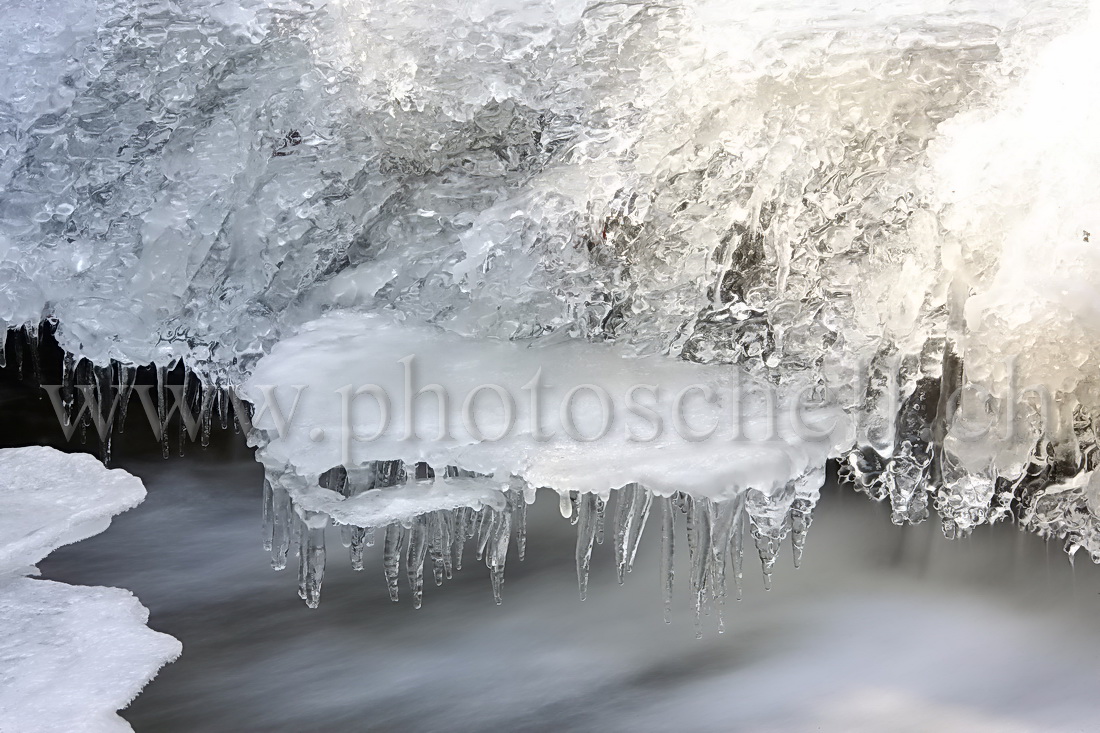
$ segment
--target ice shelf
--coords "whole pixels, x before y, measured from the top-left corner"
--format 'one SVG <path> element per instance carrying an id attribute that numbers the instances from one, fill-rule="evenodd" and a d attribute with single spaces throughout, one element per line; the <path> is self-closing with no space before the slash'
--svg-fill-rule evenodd
<path id="1" fill-rule="evenodd" d="M 144 499 L 146 490 L 139 479 L 119 469 L 108 470 L 94 457 L 84 454 L 66 454 L 51 448 L 34 447 L 0 450 L 0 733 L 69 733 L 73 731 L 112 732 L 132 730 L 115 712 L 129 704 L 161 667 L 177 658 L 182 648 L 176 639 L 147 627 L 149 613 L 130 592 L 116 588 L 82 587 L 25 577 L 33 565 L 56 548 L 105 531 L 113 515 L 132 508 Z"/>

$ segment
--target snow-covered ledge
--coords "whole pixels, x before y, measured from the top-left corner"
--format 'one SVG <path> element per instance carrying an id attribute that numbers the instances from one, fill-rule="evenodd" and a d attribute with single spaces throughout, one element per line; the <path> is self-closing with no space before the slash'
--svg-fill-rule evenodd
<path id="1" fill-rule="evenodd" d="M 66 454 L 45 446 L 0 450 L 0 733 L 99 731 L 127 731 L 131 728 L 117 715 L 155 675 L 159 669 L 179 656 L 182 647 L 176 639 L 147 628 L 148 612 L 131 593 L 122 589 L 74 586 L 24 577 L 36 571 L 32 566 L 56 548 L 102 532 L 108 527 L 112 516 L 138 505 L 146 496 L 141 480 L 119 469 L 108 470 L 89 454 Z"/>

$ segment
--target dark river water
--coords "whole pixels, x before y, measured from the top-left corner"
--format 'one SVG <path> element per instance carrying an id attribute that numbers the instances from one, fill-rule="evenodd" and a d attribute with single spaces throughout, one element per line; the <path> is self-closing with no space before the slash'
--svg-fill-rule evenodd
<path id="1" fill-rule="evenodd" d="M 655 527 L 649 527 L 634 571 L 620 587 L 615 580 L 610 543 L 597 548 L 587 601 L 578 600 L 573 555 L 576 529 L 558 515 L 556 496 L 543 496 L 530 510 L 527 560 L 509 559 L 502 607 L 493 603 L 488 570 L 471 558 L 456 578 L 438 589 L 429 581 L 422 610 L 388 601 L 379 547 L 372 549 L 363 573 L 352 572 L 336 533 L 329 535 L 329 562 L 320 609 L 309 611 L 298 598 L 294 571 L 272 572 L 260 541 L 262 473 L 239 440 L 164 461 L 150 451 L 120 443 L 115 464 L 143 478 L 150 494 L 143 505 L 117 518 L 106 533 L 58 551 L 40 564 L 44 576 L 69 583 L 128 587 L 151 610 L 151 626 L 181 639 L 185 651 L 122 713 L 137 731 L 679 731 L 1093 731 L 1100 719 L 1100 572 L 1082 558 L 1073 570 L 1060 549 L 1006 525 L 982 528 L 969 540 L 947 542 L 934 526 L 893 528 L 884 509 L 845 489 L 827 486 L 814 520 L 802 569 L 794 570 L 785 547 L 771 592 L 763 591 L 757 565 L 746 561 L 746 598 L 729 604 L 726 634 L 718 635 L 710 618 L 696 640 L 685 586 L 678 586 L 672 624 L 662 622 Z M 9 419 L 0 433 L 4 445 L 39 441 L 49 428 L 40 407 L 0 394 Z"/>

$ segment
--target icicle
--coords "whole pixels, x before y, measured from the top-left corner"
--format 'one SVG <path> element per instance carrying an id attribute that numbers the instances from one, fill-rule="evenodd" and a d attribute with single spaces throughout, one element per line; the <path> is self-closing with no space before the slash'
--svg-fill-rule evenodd
<path id="1" fill-rule="evenodd" d="M 711 584 L 711 593 L 715 603 L 718 628 L 719 633 L 724 633 L 724 622 L 725 602 L 727 594 L 726 567 L 730 551 L 734 526 L 740 518 L 741 507 L 743 503 L 743 493 L 736 498 L 712 503 L 713 519 L 711 525 L 710 541 L 711 551 L 708 561 L 709 565 L 707 571 Z"/>
<path id="2" fill-rule="evenodd" d="M 636 484 L 630 484 L 619 493 L 614 533 L 614 542 L 619 584 L 624 582 L 625 574 L 631 571 L 642 533 L 650 512 L 652 497 L 649 491 Z"/>
<path id="3" fill-rule="evenodd" d="M 658 497 L 657 501 L 661 507 L 662 511 L 661 538 L 661 557 L 660 570 L 664 602 L 664 619 L 666 623 L 671 623 L 671 610 L 674 575 L 674 506 L 670 497 Z"/>
<path id="4" fill-rule="evenodd" d="M 317 515 L 309 515 L 300 526 L 300 561 L 299 594 L 309 608 L 317 608 L 319 604 L 321 587 L 324 577 L 326 557 L 325 538 L 325 526 L 328 520 L 324 518 L 324 523 L 317 527 L 311 527 L 309 522 Z"/>
<path id="5" fill-rule="evenodd" d="M 118 415 L 116 419 L 119 434 L 124 432 L 126 418 L 129 402 L 134 384 L 136 380 L 137 369 L 131 365 L 127 365 L 117 361 L 116 365 L 119 396 Z"/>
<path id="6" fill-rule="evenodd" d="M 484 559 L 486 550 L 490 539 L 490 531 L 495 512 L 491 507 L 486 506 L 480 511 L 477 526 L 477 542 L 476 557 L 479 561 Z"/>
<path id="7" fill-rule="evenodd" d="M 209 446 L 212 424 L 213 398 L 218 392 L 217 388 L 207 385 L 202 388 L 202 392 L 200 410 L 200 416 L 201 446 L 206 449 Z"/>
<path id="8" fill-rule="evenodd" d="M 294 518 L 289 495 L 285 489 L 276 486 L 273 490 L 272 534 L 271 551 L 271 565 L 274 570 L 285 570 L 291 540 L 292 521 Z"/>
<path id="9" fill-rule="evenodd" d="M 605 514 L 606 502 L 601 498 L 597 497 L 597 512 L 596 516 L 597 520 L 596 531 L 596 543 L 602 545 L 604 538 Z"/>
<path id="10" fill-rule="evenodd" d="M 179 417 L 179 456 L 184 458 L 185 442 L 187 435 L 187 427 L 183 416 L 184 410 L 190 411 L 189 397 L 190 375 L 188 367 L 184 363 L 182 385 L 180 392 L 180 403 L 177 410 Z"/>
<path id="11" fill-rule="evenodd" d="M 158 364 L 156 367 L 156 376 L 158 404 L 158 417 L 161 428 L 162 457 L 166 459 L 169 457 L 168 434 L 166 422 L 167 376 L 167 366 Z"/>
<path id="12" fill-rule="evenodd" d="M 263 483 L 263 546 L 265 550 L 270 552 L 272 548 L 275 518 L 274 511 L 274 491 L 270 481 L 266 477 Z"/>
<path id="13" fill-rule="evenodd" d="M 598 523 L 598 497 L 590 492 L 578 496 L 578 535 L 576 549 L 577 570 L 580 595 L 582 602 L 586 597 L 591 557 Z"/>
<path id="14" fill-rule="evenodd" d="M 454 529 L 452 544 L 453 568 L 459 572 L 462 568 L 462 558 L 464 546 L 467 536 L 468 507 L 461 507 L 452 510 Z"/>
<path id="15" fill-rule="evenodd" d="M 453 556 L 452 551 L 455 539 L 455 524 L 452 512 L 443 510 L 439 512 L 440 532 L 440 551 L 442 555 L 444 577 L 448 580 L 452 578 L 453 574 Z"/>
<path id="16" fill-rule="evenodd" d="M 103 367 L 93 366 L 92 375 L 99 413 L 98 417 L 103 421 L 104 429 L 100 437 L 104 464 L 109 464 L 111 459 L 111 440 L 117 402 L 117 398 L 112 399 L 113 385 L 113 368 L 108 365 Z"/>
<path id="17" fill-rule="evenodd" d="M 743 596 L 743 569 L 744 547 L 745 506 L 745 494 L 741 493 L 738 498 L 739 508 L 731 529 L 731 546 L 736 594 L 736 600 L 740 601 Z"/>
<path id="18" fill-rule="evenodd" d="M 571 492 L 567 492 L 559 495 L 559 510 L 563 518 L 570 519 L 573 515 L 573 502 Z"/>
<path id="19" fill-rule="evenodd" d="M 494 512 L 494 519 L 488 551 L 486 558 L 486 563 L 490 571 L 494 600 L 497 605 L 502 604 L 502 591 L 504 580 L 504 573 L 511 532 L 511 512 L 507 509 L 502 512 Z"/>
<path id="20" fill-rule="evenodd" d="M 515 512 L 515 519 L 517 539 L 517 545 L 518 559 L 522 562 L 525 558 L 527 538 L 527 505 L 523 491 L 516 489 Z"/>
<path id="21" fill-rule="evenodd" d="M 406 562 L 406 573 L 408 582 L 413 595 L 413 606 L 417 609 L 421 608 L 423 593 L 423 576 L 424 564 L 426 557 L 428 533 L 427 518 L 424 514 L 414 519 L 408 534 L 408 544 Z"/>
<path id="22" fill-rule="evenodd" d="M 750 523 L 750 528 L 762 565 L 764 588 L 770 591 L 772 580 L 772 571 L 785 530 L 786 512 L 782 513 L 778 528 L 773 516 L 776 499 L 755 490 L 749 490 L 746 502 Z"/>
<path id="23" fill-rule="evenodd" d="M 442 585 L 446 570 L 444 558 L 444 546 L 449 553 L 449 544 L 445 540 L 443 512 L 432 512 L 429 516 L 429 530 L 428 553 L 432 561 L 434 579 L 437 587 Z"/>
<path id="24" fill-rule="evenodd" d="M 230 396 L 230 387 L 218 390 L 217 394 L 218 400 L 218 410 L 220 418 L 220 424 L 223 431 L 228 429 L 229 415 L 230 405 L 231 401 Z"/>
<path id="25" fill-rule="evenodd" d="M 790 520 L 792 536 L 793 561 L 796 568 L 800 566 L 806 541 L 807 534 L 812 520 L 812 513 L 813 505 L 810 499 L 800 498 L 793 501 L 790 513 Z"/>
<path id="26" fill-rule="evenodd" d="M 6 368 L 7 364 L 6 342 L 9 328 L 5 325 L 0 325 L 0 369 Z"/>
<path id="27" fill-rule="evenodd" d="M 689 533 L 689 544 L 691 564 L 690 586 L 694 604 L 694 619 L 696 638 L 702 638 L 701 619 L 704 610 L 708 562 L 710 555 L 710 523 L 711 519 L 710 500 L 705 499 L 692 499 L 692 521 Z"/>
<path id="28" fill-rule="evenodd" d="M 350 562 L 354 571 L 361 572 L 364 568 L 364 549 L 368 546 L 367 541 L 368 535 L 372 530 L 359 527 L 351 527 L 349 549 Z"/>
<path id="29" fill-rule="evenodd" d="M 400 523 L 395 522 L 389 525 L 386 530 L 384 546 L 384 569 L 391 602 L 397 602 L 399 598 L 398 585 L 400 558 L 400 554 L 403 543 L 405 531 Z"/>

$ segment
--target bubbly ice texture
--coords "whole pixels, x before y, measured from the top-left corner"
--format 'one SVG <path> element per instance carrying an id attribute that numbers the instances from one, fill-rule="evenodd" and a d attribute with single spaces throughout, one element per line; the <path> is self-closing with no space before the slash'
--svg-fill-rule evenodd
<path id="1" fill-rule="evenodd" d="M 0 449 L 0 660 L 0 733 L 39 731 L 47 733 L 130 731 L 130 727 L 117 715 L 155 675 L 160 668 L 178 657 L 182 648 L 176 639 L 147 628 L 148 612 L 129 591 L 114 588 L 78 587 L 21 576 L 53 549 L 105 531 L 113 515 L 132 508 L 144 499 L 146 490 L 139 479 L 118 469 L 108 470 L 94 457 L 84 454 L 66 454 L 51 448 Z"/>
<path id="2" fill-rule="evenodd" d="M 0 552 L 0 576 L 31 570 L 36 563 L 58 547 L 101 533 L 108 527 L 112 516 L 135 507 L 143 501 L 146 494 L 143 484 L 138 478 L 119 469 L 107 470 L 94 456 L 87 454 L 64 454 L 52 448 L 33 446 L 22 448 L 0 450 Z"/>
<path id="3" fill-rule="evenodd" d="M 7 29 L 7 141 L 0 211 L 1 321 L 16 326 L 56 317 L 63 346 L 102 365 L 110 359 L 136 364 L 184 359 L 212 382 L 237 383 L 273 342 L 325 307 L 386 305 L 465 334 L 527 339 L 567 335 L 618 340 L 703 361 L 743 361 L 787 369 L 874 348 L 885 321 L 900 339 L 937 303 L 921 304 L 936 280 L 934 212 L 922 181 L 926 146 L 942 120 L 976 105 L 1047 38 L 1079 19 L 1083 4 L 919 2 L 889 6 L 856 0 L 821 3 L 756 3 L 733 10 L 718 0 L 674 3 L 488 0 L 460 5 L 404 0 L 365 2 L 149 2 L 70 3 L 60 15 L 21 7 Z"/>
<path id="4" fill-rule="evenodd" d="M 847 415 L 847 437 L 811 461 L 815 449 L 787 441 L 796 469 L 779 471 L 761 446 L 742 447 L 691 472 L 667 450 L 597 457 L 598 448 L 522 455 L 501 444 L 445 447 L 387 443 L 360 469 L 408 477 L 419 461 L 502 481 L 512 471 L 582 497 L 577 510 L 596 518 L 603 491 L 639 481 L 656 496 L 687 488 L 706 501 L 737 499 L 732 483 L 775 497 L 787 477 L 816 475 L 822 458 L 839 452 L 842 477 L 873 498 L 890 502 L 895 523 L 924 521 L 934 509 L 951 537 L 1008 517 L 1100 558 L 1092 475 L 1097 467 L 1096 208 L 1095 19 L 1084 0 L 990 3 L 931 0 L 886 4 L 852 0 L 784 2 L 520 0 L 218 3 L 118 2 L 72 4 L 35 28 L 39 9 L 19 10 L 2 36 L 10 70 L 0 88 L 6 154 L 0 164 L 0 322 L 17 326 L 54 318 L 62 346 L 100 367 L 183 361 L 210 389 L 237 389 L 285 343 L 313 349 L 320 327 L 367 334 L 381 316 L 414 334 L 430 323 L 485 349 L 588 349 L 690 362 L 776 384 L 785 395 L 811 386 Z M 331 501 L 319 478 L 338 466 L 331 441 L 257 435 L 262 458 L 282 479 L 271 489 Z M 466 470 L 452 464 L 436 449 L 462 454 Z M 1056 410 L 1023 388 L 1039 384 Z M 1005 414 L 997 430 L 982 436 L 982 426 Z M 442 504 L 453 504 L 457 492 L 440 487 Z M 304 549 L 319 557 L 316 535 Z"/>

